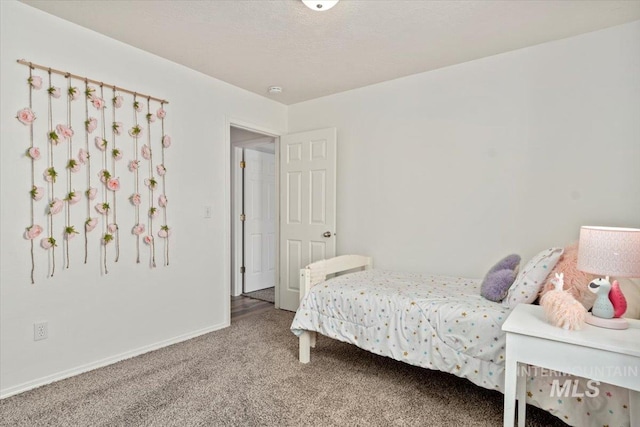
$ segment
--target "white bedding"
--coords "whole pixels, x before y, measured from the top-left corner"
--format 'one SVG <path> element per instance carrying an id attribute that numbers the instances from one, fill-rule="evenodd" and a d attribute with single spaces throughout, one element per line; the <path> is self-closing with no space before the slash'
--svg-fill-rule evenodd
<path id="1" fill-rule="evenodd" d="M 465 378 L 482 387 L 503 392 L 504 379 L 505 336 L 500 329 L 511 310 L 480 296 L 480 280 L 372 270 L 367 270 L 330 279 L 313 287 L 303 299 L 291 325 L 292 332 L 298 336 L 305 330 L 318 332 L 326 336 L 355 345 L 365 350 L 414 365 L 446 372 Z M 570 425 L 579 426 L 603 425 L 629 426 L 628 390 L 600 383 L 598 397 L 553 396 L 551 392 L 554 379 L 564 382 L 578 377 L 568 376 L 558 377 L 549 371 L 538 368 L 532 370 L 527 382 L 527 402 L 550 412 Z M 578 385 L 578 392 L 587 392 L 587 380 L 583 378 Z"/>

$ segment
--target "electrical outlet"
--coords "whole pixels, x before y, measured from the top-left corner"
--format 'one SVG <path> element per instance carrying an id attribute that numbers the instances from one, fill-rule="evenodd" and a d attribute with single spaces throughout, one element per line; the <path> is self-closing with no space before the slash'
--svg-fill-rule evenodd
<path id="1" fill-rule="evenodd" d="M 34 341 L 43 340 L 48 338 L 48 322 L 40 322 L 38 323 L 34 323 Z"/>

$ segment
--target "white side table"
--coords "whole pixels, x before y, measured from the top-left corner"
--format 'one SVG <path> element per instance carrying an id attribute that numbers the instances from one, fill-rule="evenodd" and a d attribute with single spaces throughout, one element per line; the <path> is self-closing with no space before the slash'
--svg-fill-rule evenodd
<path id="1" fill-rule="evenodd" d="M 635 369 L 640 365 L 640 320 L 629 320 L 629 329 L 623 330 L 604 329 L 589 325 L 578 331 L 568 331 L 551 325 L 546 321 L 542 306 L 520 304 L 512 312 L 501 328 L 506 332 L 506 358 L 504 416 L 504 427 L 514 426 L 516 399 L 520 402 L 518 406 L 518 427 L 525 427 L 526 378 L 518 378 L 519 364 L 528 364 L 576 375 L 590 372 L 590 379 L 623 387 L 629 389 L 631 426 L 640 426 L 640 377 L 632 376 L 608 375 L 612 367 L 625 367 Z"/>

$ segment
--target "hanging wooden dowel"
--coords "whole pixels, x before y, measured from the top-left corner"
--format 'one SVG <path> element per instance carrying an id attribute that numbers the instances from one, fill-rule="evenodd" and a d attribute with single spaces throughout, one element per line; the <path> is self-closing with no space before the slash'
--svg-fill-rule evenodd
<path id="1" fill-rule="evenodd" d="M 38 69 L 57 74 L 64 76 L 67 78 L 71 77 L 77 79 L 96 84 L 102 86 L 118 90 L 118 91 L 127 93 L 154 100 L 164 104 L 170 103 L 166 100 L 132 91 L 122 88 L 118 86 L 108 84 L 82 76 L 78 75 L 65 71 L 58 70 L 53 68 L 44 66 L 27 61 L 23 59 L 19 59 L 17 62 L 24 65 L 28 66 L 33 69 Z"/>

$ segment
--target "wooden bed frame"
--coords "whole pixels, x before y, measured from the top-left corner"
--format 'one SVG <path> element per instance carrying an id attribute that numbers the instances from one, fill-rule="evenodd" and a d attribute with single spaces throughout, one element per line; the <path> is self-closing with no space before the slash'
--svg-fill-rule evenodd
<path id="1" fill-rule="evenodd" d="M 367 270 L 372 268 L 372 257 L 357 255 L 343 255 L 331 259 L 318 261 L 311 264 L 300 270 L 300 300 L 310 291 L 310 288 L 326 280 L 327 276 L 341 273 L 353 270 Z M 300 362 L 305 364 L 310 362 L 310 348 L 315 347 L 316 337 L 316 332 L 310 331 L 304 331 L 299 338 L 299 358 Z"/>

